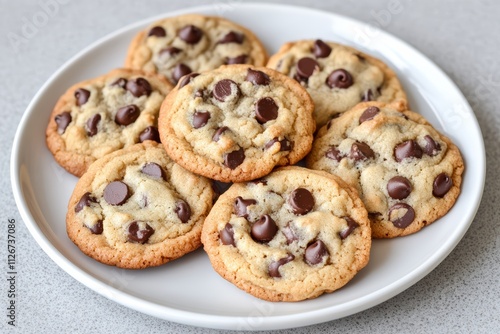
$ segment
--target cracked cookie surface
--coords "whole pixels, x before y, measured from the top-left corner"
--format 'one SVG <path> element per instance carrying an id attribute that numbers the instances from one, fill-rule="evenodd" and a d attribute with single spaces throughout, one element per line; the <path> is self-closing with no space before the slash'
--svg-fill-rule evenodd
<path id="1" fill-rule="evenodd" d="M 378 59 L 363 53 L 353 48 L 336 43 L 319 40 L 303 40 L 284 44 L 277 53 L 270 58 L 266 66 L 279 71 L 295 79 L 305 87 L 313 99 L 315 104 L 314 117 L 319 128 L 327 123 L 330 119 L 347 110 L 362 101 L 372 101 L 389 102 L 400 101 L 406 105 L 406 96 L 396 75 L 388 66 Z"/>
<path id="2" fill-rule="evenodd" d="M 136 36 L 129 47 L 125 67 L 140 69 L 149 72 L 163 74 L 171 83 L 176 84 L 181 77 L 192 72 L 200 72 L 215 69 L 222 65 L 229 64 L 247 64 L 257 66 L 264 66 L 267 60 L 267 52 L 256 36 L 249 30 L 226 19 L 219 17 L 206 16 L 194 14 L 185 15 L 167 18 L 156 22 Z"/>
<path id="3" fill-rule="evenodd" d="M 283 167 L 261 179 L 245 183 L 233 184 L 217 201 L 205 222 L 202 234 L 202 242 L 214 269 L 224 278 L 243 290 L 259 298 L 271 301 L 296 301 L 313 298 L 340 288 L 355 276 L 368 262 L 371 244 L 370 224 L 366 211 L 356 192 L 336 176 L 320 171 L 314 171 L 299 167 Z"/>
<path id="4" fill-rule="evenodd" d="M 294 80 L 274 70 L 243 65 L 228 65 L 218 69 L 200 74 L 192 74 L 183 78 L 167 97 L 161 107 L 159 122 L 160 136 L 168 154 L 178 163 L 195 173 L 224 182 L 238 182 L 250 180 L 266 175 L 276 166 L 294 164 L 304 157 L 310 149 L 315 125 L 312 115 L 313 103 L 307 92 Z"/>
<path id="5" fill-rule="evenodd" d="M 307 167 L 332 173 L 339 176 L 349 184 L 357 189 L 370 215 L 373 237 L 378 238 L 390 238 L 415 233 L 447 213 L 451 208 L 459 195 L 464 165 L 459 149 L 447 138 L 434 129 L 421 115 L 401 108 L 401 106 L 374 102 L 360 104 L 330 122 L 319 130 L 311 151 L 307 159 Z"/>
<path id="6" fill-rule="evenodd" d="M 172 87 L 165 79 L 155 75 L 148 75 L 141 71 L 118 69 L 99 77 L 76 84 L 67 90 L 65 94 L 59 99 L 52 113 L 46 132 L 46 143 L 58 163 L 68 171 L 77 176 L 81 176 L 88 168 L 92 162 L 110 153 L 146 140 L 160 141 L 157 126 L 157 119 L 162 101 Z"/>
<path id="7" fill-rule="evenodd" d="M 200 238 L 203 222 L 212 205 L 213 193 L 210 181 L 187 171 L 170 159 L 161 145 L 152 141 L 148 141 L 113 153 L 95 162 L 78 182 L 69 202 L 66 223 L 68 236 L 85 254 L 103 263 L 120 267 L 137 269 L 164 264 L 198 248 L 201 244 Z"/>

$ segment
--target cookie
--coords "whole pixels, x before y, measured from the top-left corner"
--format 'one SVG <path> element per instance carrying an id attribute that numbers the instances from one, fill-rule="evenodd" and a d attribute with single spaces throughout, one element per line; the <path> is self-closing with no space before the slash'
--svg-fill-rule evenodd
<path id="1" fill-rule="evenodd" d="M 335 174 L 357 189 L 369 213 L 373 237 L 378 238 L 391 238 L 415 233 L 447 213 L 455 202 L 460 192 L 460 187 L 464 165 L 459 149 L 447 138 L 434 129 L 420 114 L 401 109 L 396 105 L 373 102 L 359 104 L 339 117 L 330 121 L 327 125 L 319 130 L 311 152 L 307 158 L 307 167 L 325 171 Z"/>
<path id="2" fill-rule="evenodd" d="M 305 87 L 313 99 L 315 106 L 314 117 L 319 128 L 324 125 L 333 117 L 351 108 L 359 102 L 366 101 L 392 102 L 399 101 L 406 105 L 406 95 L 395 73 L 385 64 L 379 60 L 350 47 L 331 42 L 325 42 L 321 40 L 303 40 L 284 44 L 277 53 L 270 58 L 267 66 L 277 70 L 295 79 Z"/>
<path id="3" fill-rule="evenodd" d="M 213 267 L 221 276 L 241 289 L 259 298 L 271 301 L 298 301 L 312 298 L 339 289 L 354 277 L 368 262 L 371 244 L 371 232 L 367 212 L 357 194 L 339 178 L 327 173 L 293 166 L 280 168 L 262 179 L 245 183 L 233 184 L 218 200 L 205 221 L 202 233 L 202 242 Z"/>
<path id="4" fill-rule="evenodd" d="M 157 126 L 157 118 L 162 101 L 172 87 L 165 79 L 155 75 L 148 75 L 141 71 L 122 69 L 116 69 L 105 75 L 76 84 L 70 88 L 66 92 L 58 101 L 52 112 L 46 132 L 46 143 L 58 163 L 68 171 L 77 176 L 81 176 L 95 160 L 115 151 L 146 140 L 160 141 Z"/>
<path id="5" fill-rule="evenodd" d="M 192 74 L 183 78 L 162 103 L 159 120 L 159 129 L 161 140 L 172 159 L 190 171 L 223 182 L 243 182 L 267 175 L 276 166 L 294 164 L 304 157 L 310 149 L 315 128 L 315 123 L 312 117 L 313 103 L 305 89 L 294 80 L 274 70 L 243 65 L 230 65 L 200 74 Z"/>
<path id="6" fill-rule="evenodd" d="M 125 65 L 127 67 L 164 75 L 171 83 L 176 84 L 181 77 L 192 72 L 200 72 L 215 69 L 222 65 L 229 64 L 248 64 L 256 66 L 265 66 L 267 59 L 267 53 L 261 42 L 251 31 L 228 20 L 218 17 L 190 14 L 179 16 L 171 17 L 155 22 L 135 37 L 129 47 Z"/>
<path id="7" fill-rule="evenodd" d="M 103 263 L 124 268 L 137 269 L 160 265 L 180 257 L 196 249 L 201 245 L 200 238 L 203 222 L 212 205 L 213 192 L 210 181 L 187 171 L 171 160 L 167 155 L 161 145 L 153 141 L 147 141 L 115 152 L 97 160 L 79 180 L 69 201 L 66 222 L 68 236 L 85 254 Z"/>

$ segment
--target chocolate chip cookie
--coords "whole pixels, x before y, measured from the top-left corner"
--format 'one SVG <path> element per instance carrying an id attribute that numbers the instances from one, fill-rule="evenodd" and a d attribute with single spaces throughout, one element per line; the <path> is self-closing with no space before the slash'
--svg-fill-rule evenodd
<path id="1" fill-rule="evenodd" d="M 130 46 L 126 60 L 126 67 L 144 70 L 148 72 L 159 73 L 165 76 L 171 83 L 176 84 L 181 77 L 192 72 L 200 72 L 215 69 L 224 64 L 248 64 L 258 66 L 264 66 L 267 60 L 267 53 L 261 42 L 251 31 L 228 20 L 218 17 L 191 14 L 167 18 L 154 23 L 135 37 Z"/>
<path id="2" fill-rule="evenodd" d="M 46 140 L 48 147 L 59 164 L 71 173 L 77 176 L 81 176 L 95 160 L 119 149 L 147 140 L 159 141 L 159 135 L 157 127 L 157 118 L 162 101 L 172 87 L 164 78 L 156 75 L 148 75 L 141 71 L 124 69 L 117 69 L 103 76 L 79 83 L 69 88 L 66 92 L 58 101 L 52 113 L 46 132 Z"/>
<path id="3" fill-rule="evenodd" d="M 334 175 L 319 171 L 314 171 L 299 167 L 282 167 L 264 178 L 246 183 L 233 184 L 217 201 L 205 222 L 202 233 L 202 242 L 214 268 L 222 277 L 256 297 L 271 301 L 298 301 L 312 298 L 339 289 L 354 277 L 368 262 L 371 244 L 371 232 L 367 212 L 355 191 Z"/>
<path id="4" fill-rule="evenodd" d="M 434 129 L 422 116 L 394 105 L 375 102 L 359 104 L 339 117 L 330 121 L 327 125 L 319 130 L 311 152 L 307 159 L 307 167 L 330 172 L 339 176 L 349 184 L 357 189 L 368 211 L 371 218 L 373 238 L 390 238 L 415 233 L 447 213 L 455 202 L 460 192 L 460 187 L 464 165 L 459 149 L 447 138 Z"/>
<path id="5" fill-rule="evenodd" d="M 159 130 L 162 143 L 173 160 L 192 172 L 223 182 L 242 182 L 266 175 L 276 166 L 296 163 L 309 152 L 312 142 L 312 135 L 315 129 L 315 123 L 312 117 L 313 103 L 305 89 L 294 80 L 274 70 L 243 65 L 232 65 L 199 74 L 193 73 L 184 77 L 166 98 L 161 108 L 159 122 Z"/>
<path id="6" fill-rule="evenodd" d="M 66 219 L 68 236 L 85 254 L 103 263 L 120 267 L 137 269 L 160 265 L 177 258 L 199 247 L 202 224 L 212 205 L 213 192 L 210 181 L 187 171 L 171 160 L 167 155 L 161 145 L 153 141 L 146 141 L 118 151 L 96 161 L 78 182 L 69 202 Z"/>
<path id="7" fill-rule="evenodd" d="M 315 107 L 314 117 L 319 128 L 329 121 L 333 117 L 349 109 L 358 103 L 364 101 L 373 101 L 390 102 L 399 101 L 406 105 L 406 95 L 394 72 L 385 64 L 379 60 L 350 47 L 331 42 L 327 42 L 320 40 L 303 40 L 284 44 L 277 53 L 270 58 L 267 66 L 277 70 L 293 78 L 299 82 L 307 89 L 314 101 Z"/>

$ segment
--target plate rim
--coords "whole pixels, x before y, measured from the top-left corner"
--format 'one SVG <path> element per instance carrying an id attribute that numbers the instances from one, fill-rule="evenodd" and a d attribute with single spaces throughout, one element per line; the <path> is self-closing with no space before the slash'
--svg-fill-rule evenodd
<path id="1" fill-rule="evenodd" d="M 220 329 L 241 329 L 236 327 L 243 317 L 235 316 L 205 314 L 179 309 L 142 299 L 106 284 L 72 262 L 54 246 L 43 232 L 25 202 L 20 180 L 20 145 L 29 119 L 33 112 L 33 107 L 41 98 L 49 86 L 69 67 L 80 58 L 110 40 L 128 31 L 133 30 L 165 17 L 212 10 L 217 3 L 189 7 L 152 16 L 129 24 L 101 37 L 78 52 L 57 69 L 44 83 L 27 106 L 19 123 L 12 145 L 10 168 L 11 186 L 16 204 L 24 224 L 37 243 L 51 259 L 62 269 L 76 280 L 104 297 L 136 311 L 166 320 L 189 325 Z M 469 222 L 452 239 L 448 238 L 435 253 L 409 273 L 388 285 L 359 299 L 338 305 L 334 305 L 320 309 L 285 315 L 256 316 L 260 323 L 257 328 L 242 328 L 247 330 L 282 329 L 305 326 L 337 319 L 360 312 L 386 301 L 410 287 L 426 276 L 442 262 L 454 249 L 468 230 L 479 208 L 484 190 L 486 171 L 486 158 L 483 135 L 477 119 L 470 105 L 461 91 L 446 73 L 424 54 L 405 41 L 381 29 L 355 19 L 334 12 L 297 5 L 254 2 L 237 2 L 238 7 L 266 8 L 280 10 L 296 10 L 307 11 L 315 15 L 325 15 L 351 23 L 357 26 L 364 27 L 377 31 L 380 37 L 406 47 L 446 80 L 448 85 L 455 90 L 462 103 L 473 116 L 471 124 L 480 135 L 481 146 L 478 150 L 481 175 L 476 206 L 472 207 L 465 219 Z"/>

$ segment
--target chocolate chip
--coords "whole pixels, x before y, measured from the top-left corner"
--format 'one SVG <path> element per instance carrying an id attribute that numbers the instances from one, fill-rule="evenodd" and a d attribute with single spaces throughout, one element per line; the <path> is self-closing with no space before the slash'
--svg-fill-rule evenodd
<path id="1" fill-rule="evenodd" d="M 191 80 L 199 75 L 199 73 L 193 72 L 188 74 L 183 77 L 179 84 L 179 89 L 183 87 L 189 83 L 190 83 Z"/>
<path id="2" fill-rule="evenodd" d="M 198 43 L 201 39 L 203 35 L 203 31 L 199 28 L 193 25 L 187 25 L 178 31 L 178 36 L 184 41 L 189 44 L 194 44 Z"/>
<path id="3" fill-rule="evenodd" d="M 266 150 L 270 148 L 277 142 L 281 143 L 280 144 L 280 152 L 283 151 L 291 151 L 292 149 L 292 142 L 291 142 L 286 138 L 279 140 L 279 138 L 275 137 L 267 143 L 265 144 L 265 148 Z"/>
<path id="4" fill-rule="evenodd" d="M 55 121 L 58 127 L 58 132 L 59 134 L 63 134 L 65 131 L 67 127 L 71 122 L 72 121 L 72 117 L 70 113 L 68 112 L 63 112 L 55 116 Z"/>
<path id="5" fill-rule="evenodd" d="M 151 36 L 161 37 L 165 37 L 166 36 L 166 32 L 164 28 L 160 26 L 154 26 L 148 33 L 148 37 Z"/>
<path id="6" fill-rule="evenodd" d="M 365 110 L 361 116 L 360 115 L 359 122 L 360 124 L 366 121 L 373 119 L 380 111 L 379 107 L 371 106 Z"/>
<path id="7" fill-rule="evenodd" d="M 423 137 L 426 142 L 426 144 L 423 150 L 426 154 L 430 156 L 434 156 L 438 154 L 438 153 L 441 149 L 440 145 L 431 137 L 431 136 L 427 135 Z"/>
<path id="8" fill-rule="evenodd" d="M 227 126 L 223 126 L 219 128 L 218 128 L 214 134 L 212 138 L 212 140 L 216 142 L 219 141 L 220 137 L 228 128 Z"/>
<path id="9" fill-rule="evenodd" d="M 294 260 L 295 256 L 292 254 L 288 253 L 286 257 L 284 258 L 279 259 L 278 261 L 274 261 L 269 264 L 268 270 L 269 276 L 278 278 L 282 277 L 279 271 L 279 268 L 284 265 Z"/>
<path id="10" fill-rule="evenodd" d="M 120 181 L 113 181 L 106 186 L 104 190 L 103 196 L 107 203 L 111 205 L 123 205 L 130 196 L 130 193 L 127 185 Z"/>
<path id="11" fill-rule="evenodd" d="M 143 244 L 147 242 L 150 237 L 154 232 L 154 230 L 150 225 L 146 224 L 144 229 L 141 229 L 136 221 L 134 221 L 129 225 L 128 232 L 128 239 L 131 241 Z"/>
<path id="12" fill-rule="evenodd" d="M 350 87 L 353 83 L 353 79 L 350 73 L 343 69 L 337 69 L 332 72 L 328 77 L 326 81 L 326 84 L 331 88 L 339 88 L 344 89 Z"/>
<path id="13" fill-rule="evenodd" d="M 98 235 L 102 234 L 103 232 L 103 222 L 102 220 L 98 220 L 93 226 L 89 227 L 87 226 L 91 232 L 92 233 Z"/>
<path id="14" fill-rule="evenodd" d="M 181 63 L 175 66 L 172 73 L 172 77 L 175 83 L 176 83 L 184 76 L 191 73 L 192 72 L 191 68 L 186 65 Z M 183 87 L 183 85 L 180 85 L 180 87 Z"/>
<path id="15" fill-rule="evenodd" d="M 356 142 L 352 144 L 350 154 L 349 152 L 349 157 L 355 161 L 361 161 L 376 157 L 373 151 L 367 144 L 360 142 Z"/>
<path id="16" fill-rule="evenodd" d="M 183 223 L 187 223 L 189 220 L 191 216 L 191 211 L 189 206 L 184 200 L 180 200 L 176 202 L 176 206 L 174 210 L 177 215 L 181 221 Z"/>
<path id="17" fill-rule="evenodd" d="M 96 203 L 96 199 L 95 198 L 91 196 L 90 192 L 87 192 L 81 197 L 79 201 L 76 205 L 74 210 L 76 214 L 77 213 L 84 209 L 84 207 L 92 205 L 90 204 L 92 203 Z"/>
<path id="18" fill-rule="evenodd" d="M 144 95 L 148 96 L 152 93 L 152 88 L 150 84 L 146 79 L 140 77 L 133 80 L 129 80 L 126 85 L 126 89 L 130 92 L 131 92 L 134 97 L 140 97 Z"/>
<path id="19" fill-rule="evenodd" d="M 245 153 L 243 148 L 238 149 L 240 150 L 236 150 L 226 154 L 224 154 L 224 165 L 231 169 L 235 169 L 237 167 L 242 164 L 245 158 Z"/>
<path id="20" fill-rule="evenodd" d="M 111 86 L 118 86 L 124 89 L 126 89 L 126 87 L 128 80 L 124 78 L 119 78 L 112 83 L 111 82 Z"/>
<path id="21" fill-rule="evenodd" d="M 248 216 L 247 208 L 248 206 L 257 204 L 257 201 L 253 199 L 243 199 L 242 197 L 238 196 L 235 201 L 234 204 L 234 211 L 237 216 L 247 218 Z"/>
<path id="22" fill-rule="evenodd" d="M 290 244 L 298 240 L 298 238 L 291 226 L 289 224 L 283 228 L 282 231 L 287 241 L 287 244 Z"/>
<path id="23" fill-rule="evenodd" d="M 288 201 L 292 208 L 292 210 L 295 214 L 302 215 L 306 214 L 312 210 L 314 206 L 315 202 L 314 198 L 311 193 L 311 192 L 306 189 L 302 188 L 296 188 L 290 195 Z"/>
<path id="24" fill-rule="evenodd" d="M 217 43 L 221 44 L 232 43 L 242 44 L 242 43 L 244 39 L 244 35 L 241 33 L 239 33 L 232 31 L 228 33 Z"/>
<path id="25" fill-rule="evenodd" d="M 147 196 L 143 194 L 143 195 L 141 199 L 140 203 L 139 203 L 141 208 L 147 207 L 149 203 L 148 198 Z"/>
<path id="26" fill-rule="evenodd" d="M 405 228 L 410 225 L 413 221 L 415 217 L 415 213 L 413 208 L 409 205 L 405 203 L 395 203 L 389 210 L 388 216 L 390 221 L 392 222 L 395 227 L 400 228 Z"/>
<path id="27" fill-rule="evenodd" d="M 387 190 L 390 197 L 394 199 L 398 199 L 400 200 L 405 198 L 408 197 L 412 190 L 412 186 L 409 180 L 406 178 L 402 176 L 395 176 L 388 181 L 387 186 Z"/>
<path id="28" fill-rule="evenodd" d="M 269 97 L 264 97 L 266 98 L 261 98 L 256 102 L 255 109 L 256 118 L 259 123 L 263 124 L 278 117 L 278 107 L 274 100 Z"/>
<path id="29" fill-rule="evenodd" d="M 271 81 L 269 76 L 265 73 L 261 71 L 255 70 L 253 70 L 249 68 L 247 74 L 246 78 L 245 80 L 250 82 L 255 85 L 269 85 Z"/>
<path id="30" fill-rule="evenodd" d="M 359 225 L 355 220 L 350 217 L 343 217 L 346 221 L 348 225 L 348 227 L 339 233 L 340 238 L 343 240 L 347 238 Z"/>
<path id="31" fill-rule="evenodd" d="M 344 155 L 339 151 L 337 147 L 333 146 L 329 146 L 331 147 L 325 152 L 325 157 L 332 160 L 339 162 L 344 158 Z"/>
<path id="32" fill-rule="evenodd" d="M 314 72 L 315 71 L 320 69 L 319 64 L 313 59 L 308 57 L 304 57 L 299 60 L 296 65 L 296 69 L 299 76 L 305 79 L 309 78 Z"/>
<path id="33" fill-rule="evenodd" d="M 433 183 L 433 195 L 436 197 L 441 198 L 445 196 L 447 192 L 452 188 L 453 182 L 451 178 L 445 173 L 440 173 L 435 179 Z"/>
<path id="34" fill-rule="evenodd" d="M 233 228 L 231 224 L 227 223 L 224 228 L 219 233 L 219 237 L 222 243 L 222 244 L 236 246 L 235 244 L 234 237 L 234 233 Z"/>
<path id="35" fill-rule="evenodd" d="M 380 217 L 381 219 L 382 213 L 378 212 L 377 212 L 368 212 L 368 216 L 370 220 L 379 220 Z"/>
<path id="36" fill-rule="evenodd" d="M 164 48 L 159 51 L 160 56 L 165 56 L 172 57 L 182 52 L 182 50 L 173 46 L 169 46 L 165 48 Z"/>
<path id="37" fill-rule="evenodd" d="M 362 97 L 362 101 L 366 102 L 369 101 L 373 101 L 374 99 L 373 93 L 371 89 L 366 90 Z"/>
<path id="38" fill-rule="evenodd" d="M 87 90 L 82 88 L 79 88 L 75 91 L 74 96 L 75 97 L 77 106 L 81 106 L 85 104 L 88 100 L 90 96 L 91 92 Z"/>
<path id="39" fill-rule="evenodd" d="M 278 231 L 278 227 L 275 222 L 268 214 L 261 216 L 259 220 L 252 225 L 251 230 L 251 235 L 254 240 L 260 242 L 268 242 L 272 240 Z"/>
<path id="40" fill-rule="evenodd" d="M 160 143 L 160 139 L 158 130 L 156 127 L 152 126 L 149 126 L 143 130 L 139 135 L 139 140 L 141 143 L 147 140 L 151 140 Z"/>
<path id="41" fill-rule="evenodd" d="M 216 83 L 213 90 L 213 96 L 219 101 L 224 102 L 227 98 L 231 96 L 233 91 L 234 91 L 236 96 L 240 96 L 240 91 L 237 84 L 233 81 L 228 79 L 223 79 Z"/>
<path id="42" fill-rule="evenodd" d="M 141 171 L 144 175 L 145 174 L 154 178 L 163 178 L 163 170 L 160 165 L 157 164 L 153 162 L 148 162 L 150 163 L 146 163 L 141 169 Z"/>
<path id="43" fill-rule="evenodd" d="M 327 249 L 325 244 L 320 240 L 317 240 L 312 243 L 306 248 L 304 258 L 305 258 L 305 262 L 309 264 L 310 265 L 315 265 L 321 263 L 323 258 L 324 257 L 329 255 L 329 253 Z"/>
<path id="44" fill-rule="evenodd" d="M 193 128 L 197 129 L 202 127 L 206 125 L 211 116 L 209 112 L 205 111 L 196 111 L 193 115 Z"/>
<path id="45" fill-rule="evenodd" d="M 247 55 L 241 55 L 231 58 L 226 58 L 225 63 L 226 64 L 230 65 L 233 64 L 243 64 L 247 63 Z"/>
<path id="46" fill-rule="evenodd" d="M 332 50 L 332 48 L 327 44 L 321 40 L 320 41 L 319 39 L 315 41 L 313 49 L 313 52 L 316 58 L 325 58 L 329 56 Z"/>
<path id="47" fill-rule="evenodd" d="M 86 132 L 89 137 L 91 137 L 97 134 L 98 130 L 97 126 L 101 119 L 101 115 L 99 114 L 95 114 L 87 120 L 86 125 Z"/>
<path id="48" fill-rule="evenodd" d="M 138 118 L 139 117 L 141 112 L 140 110 L 136 105 L 132 104 L 132 105 L 125 106 L 119 109 L 118 110 L 115 116 L 115 121 L 117 124 L 126 126 L 131 124 L 135 122 Z"/>
<path id="49" fill-rule="evenodd" d="M 412 140 L 409 140 L 397 145 L 394 150 L 394 156 L 396 160 L 396 161 L 400 162 L 407 158 L 421 158 L 423 154 L 421 147 L 420 147 L 416 141 Z"/>

